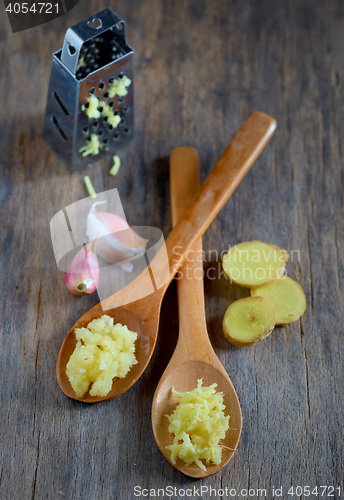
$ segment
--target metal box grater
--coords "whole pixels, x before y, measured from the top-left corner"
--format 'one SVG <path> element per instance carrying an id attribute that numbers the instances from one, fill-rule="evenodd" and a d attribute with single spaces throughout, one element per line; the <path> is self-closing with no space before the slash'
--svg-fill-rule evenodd
<path id="1" fill-rule="evenodd" d="M 97 160 L 104 154 L 113 154 L 120 146 L 133 138 L 134 128 L 134 114 L 133 49 L 126 43 L 125 24 L 111 9 L 108 8 L 67 30 L 62 49 L 53 54 L 52 65 L 43 134 L 45 140 L 66 165 L 70 172 L 74 172 Z M 93 99 L 98 98 L 99 104 Z M 98 150 L 100 154 L 93 154 Z"/>

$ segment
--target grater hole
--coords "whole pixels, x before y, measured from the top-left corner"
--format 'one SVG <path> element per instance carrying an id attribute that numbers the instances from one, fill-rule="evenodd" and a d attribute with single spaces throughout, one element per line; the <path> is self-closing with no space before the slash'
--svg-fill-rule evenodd
<path id="1" fill-rule="evenodd" d="M 85 105 L 85 108 L 88 109 L 89 107 L 89 105 L 88 101 Z"/>
<path id="2" fill-rule="evenodd" d="M 130 109 L 129 105 L 127 105 L 123 107 L 123 112 L 127 113 Z"/>
<path id="3" fill-rule="evenodd" d="M 96 121 L 93 123 L 93 127 L 96 128 L 98 127 L 98 121 Z"/>
<path id="4" fill-rule="evenodd" d="M 107 99 L 108 99 L 109 95 L 109 94 L 107 91 L 104 95 L 104 98 Z"/>
<path id="5" fill-rule="evenodd" d="M 103 131 L 101 128 L 98 132 L 98 135 L 101 136 L 103 135 Z"/>
<path id="6" fill-rule="evenodd" d="M 108 121 L 108 117 L 106 115 L 104 118 L 103 116 L 103 121 L 106 122 Z"/>
<path id="7" fill-rule="evenodd" d="M 127 135 L 130 133 L 130 128 L 129 127 L 125 127 L 123 131 L 124 134 Z"/>
<path id="8" fill-rule="evenodd" d="M 118 77 L 120 79 L 122 79 L 124 75 L 123 71 L 122 73 L 121 71 Z"/>
<path id="9" fill-rule="evenodd" d="M 94 66 L 94 69 L 98 69 L 99 68 L 99 64 L 96 63 Z"/>
<path id="10" fill-rule="evenodd" d="M 86 140 L 88 142 L 92 141 L 91 140 L 91 136 L 88 136 Z"/>
<path id="11" fill-rule="evenodd" d="M 52 116 L 51 119 L 60 135 L 64 140 L 68 140 L 68 139 L 64 131 L 60 125 L 56 117 L 54 116 Z"/>
<path id="12" fill-rule="evenodd" d="M 108 142 L 108 139 L 105 139 L 102 141 L 105 146 Z"/>
<path id="13" fill-rule="evenodd" d="M 93 87 L 89 90 L 89 94 L 92 95 L 95 93 L 95 88 Z"/>
<path id="14" fill-rule="evenodd" d="M 102 113 L 104 108 L 102 107 L 104 106 L 100 106 L 99 108 L 98 106 L 98 110 L 101 114 Z"/>
<path id="15" fill-rule="evenodd" d="M 76 52 L 76 50 L 74 46 L 69 43 L 71 42 L 68 42 L 67 47 L 68 45 L 68 50 L 71 56 L 74 56 Z"/>
<path id="16" fill-rule="evenodd" d="M 114 107 L 114 103 L 112 100 L 109 104 L 109 105 L 112 109 Z M 116 112 L 115 113 L 116 115 Z"/>
<path id="17" fill-rule="evenodd" d="M 119 139 L 119 134 L 117 133 L 115 133 L 113 137 L 114 142 L 115 141 L 118 141 Z"/>
<path id="18" fill-rule="evenodd" d="M 120 114 L 118 110 L 115 110 L 114 113 L 114 115 L 118 116 Z"/>
<path id="19" fill-rule="evenodd" d="M 101 84 L 100 82 L 99 89 L 100 91 L 104 90 L 105 86 L 105 84 L 103 81 Z"/>
<path id="20" fill-rule="evenodd" d="M 125 122 L 124 118 L 122 118 L 120 124 L 123 125 L 125 124 Z"/>
<path id="21" fill-rule="evenodd" d="M 85 127 L 83 128 L 83 132 L 86 136 L 87 135 L 89 131 L 88 128 L 89 127 Z"/>
<path id="22" fill-rule="evenodd" d="M 114 82 L 114 78 L 111 78 L 109 81 L 109 85 L 112 85 Z"/>
<path id="23" fill-rule="evenodd" d="M 102 20 L 97 17 L 96 17 L 91 20 L 88 21 L 87 24 L 90 28 L 96 29 L 100 29 L 102 26 Z"/>
<path id="24" fill-rule="evenodd" d="M 118 100 L 119 102 L 121 104 L 125 101 L 124 97 L 121 96 L 121 98 L 120 96 Z"/>
<path id="25" fill-rule="evenodd" d="M 69 115 L 69 113 L 67 109 L 59 96 L 55 90 L 53 93 L 53 95 L 54 97 L 57 102 L 63 111 L 68 117 Z"/>

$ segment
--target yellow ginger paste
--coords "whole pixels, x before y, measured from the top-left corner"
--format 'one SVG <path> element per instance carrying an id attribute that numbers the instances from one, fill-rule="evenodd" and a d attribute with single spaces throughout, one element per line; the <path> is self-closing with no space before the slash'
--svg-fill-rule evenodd
<path id="1" fill-rule="evenodd" d="M 174 465 L 177 458 L 182 459 L 189 466 L 194 461 L 202 470 L 206 471 L 206 466 L 200 461 L 205 458 L 207 466 L 212 461 L 217 466 L 221 461 L 221 447 L 218 442 L 225 437 L 225 434 L 229 427 L 228 422 L 230 417 L 224 415 L 223 393 L 216 393 L 216 383 L 208 387 L 202 387 L 203 380 L 200 379 L 195 389 L 190 392 L 182 393 L 176 392 L 173 387 L 172 392 L 178 402 L 176 409 L 170 416 L 166 415 L 170 422 L 169 429 L 170 433 L 175 434 L 172 445 L 166 447 L 171 451 L 171 460 Z"/>
<path id="2" fill-rule="evenodd" d="M 121 161 L 120 158 L 116 155 L 114 156 L 113 157 L 113 165 L 110 171 L 109 172 L 110 175 L 115 176 L 118 174 L 121 165 Z"/>
<path id="3" fill-rule="evenodd" d="M 88 390 L 91 382 L 92 384 L 89 394 L 92 396 L 105 396 L 110 392 L 114 377 L 124 378 L 126 376 L 133 365 L 138 364 L 135 355 L 135 341 L 137 337 L 137 333 L 130 331 L 127 327 L 120 324 L 113 325 L 114 319 L 104 314 L 101 318 L 93 320 L 86 328 L 79 328 L 75 330 L 76 337 L 78 341 L 75 349 L 68 362 L 66 372 L 73 389 L 78 397 L 82 397 Z"/>
<path id="4" fill-rule="evenodd" d="M 112 126 L 114 128 L 116 128 L 121 121 L 121 117 L 119 115 L 115 115 L 113 110 L 111 106 L 104 101 L 101 102 L 101 107 L 103 108 L 102 113 L 102 115 L 108 119 L 108 124 Z"/>
<path id="5" fill-rule="evenodd" d="M 97 119 L 102 115 L 98 109 L 99 104 L 99 100 L 95 95 L 92 95 L 87 99 L 88 107 L 87 107 L 83 105 L 82 109 L 88 117 L 88 118 L 92 118 Z"/>
<path id="6" fill-rule="evenodd" d="M 79 152 L 83 155 L 81 156 L 85 157 L 91 154 L 92 155 L 98 155 L 101 147 L 102 147 L 102 145 L 97 134 L 92 134 L 90 140 L 86 145 L 79 149 Z"/>
<path id="7" fill-rule="evenodd" d="M 120 96 L 124 96 L 128 94 L 127 86 L 128 87 L 129 87 L 131 83 L 131 81 L 128 77 L 124 75 L 121 79 L 114 80 L 114 81 L 109 89 L 109 97 L 112 98 L 116 96 L 116 95 Z"/>

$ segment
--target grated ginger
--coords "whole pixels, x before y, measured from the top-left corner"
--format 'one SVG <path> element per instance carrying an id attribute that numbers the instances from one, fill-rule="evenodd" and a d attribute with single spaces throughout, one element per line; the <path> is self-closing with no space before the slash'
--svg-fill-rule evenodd
<path id="1" fill-rule="evenodd" d="M 84 146 L 79 149 L 79 153 L 81 153 L 83 157 L 90 155 L 90 154 L 94 156 L 99 154 L 100 149 L 102 145 L 97 134 L 92 134 L 89 142 Z"/>
<path id="2" fill-rule="evenodd" d="M 137 333 L 130 331 L 127 327 L 120 324 L 113 325 L 114 319 L 104 314 L 101 318 L 93 320 L 86 328 L 76 328 L 75 334 L 78 341 L 76 347 L 67 364 L 66 373 L 76 395 L 80 398 L 87 392 L 91 382 L 92 386 L 88 393 L 92 396 L 105 396 L 110 392 L 114 377 L 124 378 L 130 370 L 137 362 L 135 355 L 135 347 L 134 343 L 137 338 Z"/>
<path id="3" fill-rule="evenodd" d="M 128 77 L 124 75 L 121 79 L 114 80 L 112 84 L 109 89 L 109 97 L 112 98 L 116 96 L 116 95 L 121 96 L 126 96 L 128 93 L 127 87 L 129 87 L 131 83 L 131 81 Z"/>
<path id="4" fill-rule="evenodd" d="M 113 165 L 109 172 L 110 175 L 115 176 L 118 174 L 121 164 L 121 162 L 120 158 L 116 155 L 114 156 L 113 157 Z"/>
<path id="5" fill-rule="evenodd" d="M 101 102 L 101 107 L 103 108 L 102 113 L 103 116 L 107 118 L 107 120 L 108 124 L 112 126 L 114 128 L 116 128 L 121 121 L 121 119 L 120 115 L 115 115 L 112 107 L 104 101 Z"/>
<path id="6" fill-rule="evenodd" d="M 88 106 L 87 108 L 84 104 L 82 107 L 83 112 L 84 111 L 88 118 L 92 118 L 97 119 L 102 115 L 98 109 L 99 103 L 99 99 L 94 95 L 90 95 L 90 96 L 87 100 Z"/>
<path id="7" fill-rule="evenodd" d="M 180 393 L 172 389 L 172 392 L 179 404 L 170 416 L 166 415 L 170 422 L 169 428 L 169 432 L 175 435 L 172 445 L 166 447 L 171 451 L 171 460 L 174 465 L 177 458 L 182 459 L 188 466 L 194 461 L 202 470 L 206 471 L 206 466 L 200 461 L 205 458 L 207 466 L 212 461 L 215 465 L 220 464 L 222 451 L 219 441 L 225 437 L 225 434 L 229 427 L 228 422 L 230 417 L 224 415 L 223 393 L 216 393 L 216 383 L 208 387 L 202 387 L 203 379 L 200 379 L 195 389 L 190 392 Z"/>
<path id="8" fill-rule="evenodd" d="M 89 176 L 85 176 L 84 179 L 85 185 L 88 193 L 90 197 L 95 198 L 97 198 L 97 194 L 93 185 L 91 181 Z"/>

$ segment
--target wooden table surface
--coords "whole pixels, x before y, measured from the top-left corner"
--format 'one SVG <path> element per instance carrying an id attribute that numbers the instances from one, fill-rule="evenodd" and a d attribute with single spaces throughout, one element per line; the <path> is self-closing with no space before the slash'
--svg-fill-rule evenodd
<path id="1" fill-rule="evenodd" d="M 344 3 L 340 0 L 179 0 L 172 2 L 160 0 L 81 0 L 71 12 L 50 23 L 13 35 L 2 2 L 0 28 L 0 131 L 1 331 L 0 368 L 1 425 L 0 500 L 60 500 L 133 499 L 150 492 L 160 498 L 221 498 L 221 487 L 232 498 L 257 498 L 273 498 L 273 488 L 283 488 L 283 499 L 296 499 L 296 487 L 311 487 L 310 499 L 343 497 L 344 456 L 343 405 L 344 232 L 343 150 L 344 116 Z M 50 234 L 50 220 L 56 212 L 87 195 L 82 176 L 89 174 L 97 191 L 118 187 L 129 224 L 158 226 L 166 237 L 171 229 L 168 156 L 175 146 L 190 145 L 198 148 L 203 180 L 241 123 L 255 109 L 276 117 L 279 125 L 270 143 L 204 236 L 205 268 L 216 268 L 205 282 L 207 323 L 212 344 L 232 379 L 242 406 L 243 430 L 238 449 L 230 463 L 216 476 L 197 481 L 182 475 L 166 462 L 154 442 L 150 419 L 151 402 L 156 385 L 176 345 L 178 326 L 176 287 L 173 282 L 164 299 L 158 343 L 148 368 L 133 388 L 119 398 L 96 405 L 83 404 L 67 398 L 56 385 L 55 364 L 60 344 L 75 321 L 98 300 L 96 295 L 81 298 L 71 295 L 64 286 L 63 273 L 56 268 Z M 126 21 L 128 40 L 135 50 L 135 100 L 136 138 L 128 148 L 118 151 L 123 165 L 117 177 L 108 176 L 108 166 L 99 165 L 71 175 L 41 138 L 52 52 L 61 48 L 66 29 L 109 5 Z M 300 283 L 307 297 L 307 309 L 301 320 L 285 328 L 277 328 L 269 338 L 254 347 L 233 347 L 223 336 L 221 321 L 229 302 L 247 293 L 224 278 L 216 255 L 235 243 L 259 239 L 293 251 L 293 258 L 287 265 L 288 274 Z M 176 488 L 171 497 L 166 489 L 167 485 Z"/>

